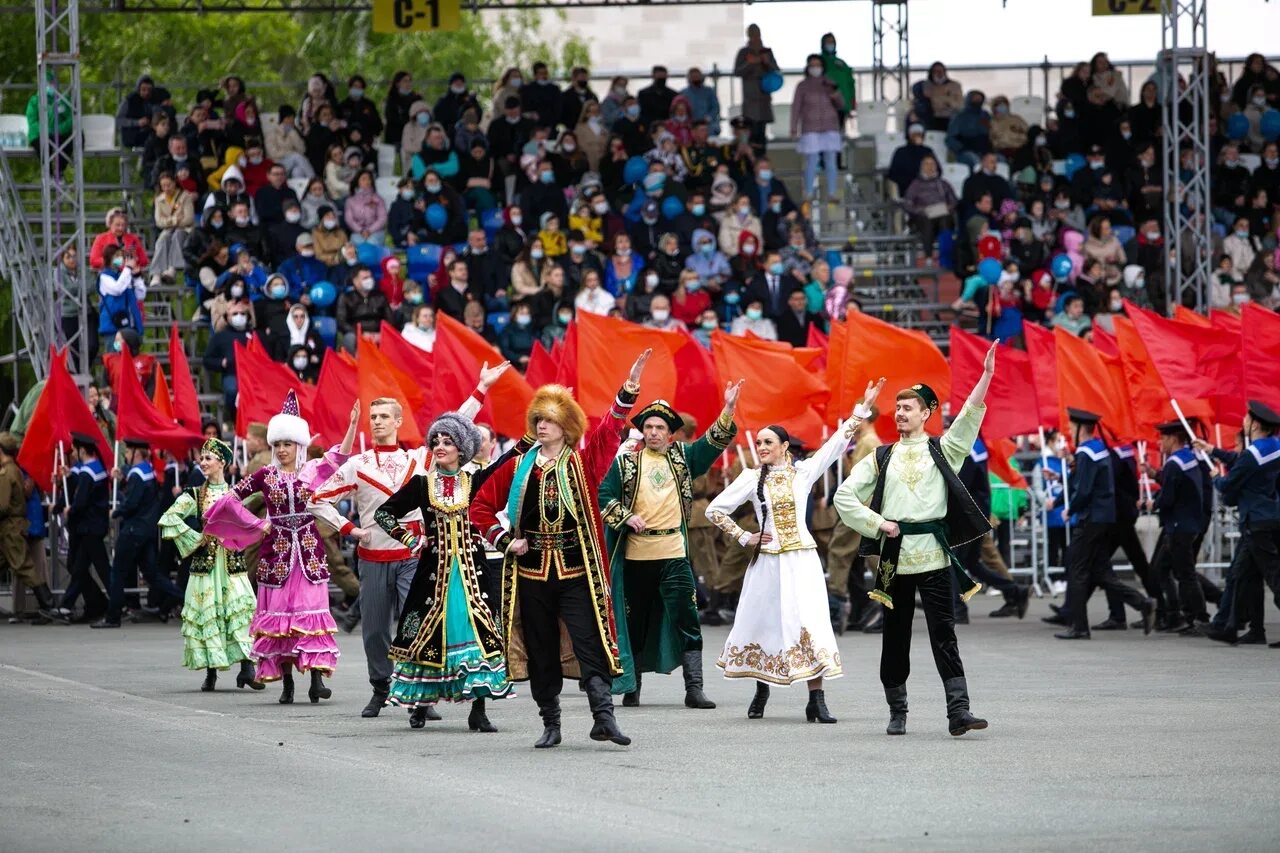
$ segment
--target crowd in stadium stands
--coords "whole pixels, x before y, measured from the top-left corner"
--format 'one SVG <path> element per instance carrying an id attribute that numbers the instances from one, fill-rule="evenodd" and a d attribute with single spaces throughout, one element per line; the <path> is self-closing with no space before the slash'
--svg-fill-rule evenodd
<path id="1" fill-rule="evenodd" d="M 222 376 L 229 409 L 235 394 L 233 342 L 259 332 L 276 358 L 313 380 L 323 346 L 353 347 L 388 320 L 424 349 L 431 349 L 437 311 L 468 324 L 523 367 L 536 340 L 550 347 L 578 311 L 615 316 L 659 328 L 686 326 L 705 344 L 716 328 L 804 345 L 808 328 L 857 307 L 850 268 L 830 265 L 806 216 L 813 198 L 794 199 L 769 163 L 765 130 L 774 118 L 766 78 L 779 66 L 754 25 L 735 61 L 745 103 L 721 137 L 721 105 L 699 68 L 688 68 L 682 91 L 670 87 L 666 67 L 655 66 L 647 86 L 616 76 L 602 97 L 590 87 L 588 70 L 576 67 L 562 90 L 543 63 L 505 70 L 491 92 L 478 92 L 461 73 L 451 75 L 444 93 L 419 92 L 409 71 L 397 71 L 381 98 L 359 73 L 346 79 L 344 97 L 325 75 L 314 75 L 297 105 L 272 105 L 273 123 L 260 119 L 268 109 L 234 76 L 203 92 L 179 115 L 168 92 L 144 76 L 117 112 L 121 144 L 141 151 L 142 173 L 154 196 L 155 243 L 147 251 L 120 210 L 111 213 L 89 256 L 102 301 L 98 332 L 108 337 L 138 321 L 136 304 L 150 286 L 183 280 L 198 295 L 199 319 L 213 328 L 204 366 Z M 1084 334 L 1123 309 L 1122 299 L 1165 310 L 1160 88 L 1181 83 L 1152 77 L 1132 100 L 1123 75 L 1100 53 L 1064 79 L 1052 116 L 1041 126 L 1011 113 L 1009 98 L 964 90 L 939 62 L 913 87 L 901 145 L 886 175 L 922 244 L 922 263 L 951 265 L 964 283 L 957 307 L 977 314 L 984 333 L 1016 341 L 1023 322 L 1043 322 Z M 1209 301 L 1227 311 L 1249 299 L 1274 306 L 1280 298 L 1275 231 L 1280 188 L 1280 155 L 1263 114 L 1280 106 L 1280 73 L 1254 54 L 1233 85 L 1219 72 L 1213 86 L 1211 211 L 1221 261 Z M 835 156 L 856 103 L 852 74 L 828 33 L 808 60 L 791 108 L 791 134 L 805 160 L 805 188 L 825 169 L 828 199 L 836 192 Z M 995 282 L 976 273 L 993 237 L 1002 271 Z M 398 175 L 380 174 L 379 142 L 399 153 Z M 957 192 L 943 174 L 947 161 L 973 168 Z M 945 131 L 945 151 L 926 146 L 925 130 Z M 1071 271 L 1051 270 L 1055 255 L 1071 257 Z"/>

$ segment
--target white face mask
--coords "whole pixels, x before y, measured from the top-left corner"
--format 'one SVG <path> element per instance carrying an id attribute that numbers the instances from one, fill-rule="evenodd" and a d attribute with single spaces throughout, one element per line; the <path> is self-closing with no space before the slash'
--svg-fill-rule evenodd
<path id="1" fill-rule="evenodd" d="M 326 218 L 322 223 L 323 227 L 327 230 L 335 230 L 338 224 L 336 219 L 332 219 Z"/>
<path id="2" fill-rule="evenodd" d="M 228 319 L 229 324 L 236 330 L 242 330 L 246 328 L 248 320 L 247 315 L 243 314 L 236 314 L 230 316 Z"/>
<path id="3" fill-rule="evenodd" d="M 670 316 L 670 311 L 659 309 L 652 311 L 652 316 L 655 322 L 662 323 L 667 321 Z"/>
<path id="4" fill-rule="evenodd" d="M 237 226 L 242 228 L 247 226 L 250 222 L 250 217 L 236 217 L 235 222 Z"/>
<path id="5" fill-rule="evenodd" d="M 523 218 L 521 214 L 512 214 L 510 218 L 512 225 L 517 227 L 521 225 L 523 221 Z"/>
<path id="6" fill-rule="evenodd" d="M 300 211 L 294 210 L 290 210 L 285 213 L 285 220 L 293 225 L 301 221 L 301 215 Z"/>
<path id="7" fill-rule="evenodd" d="M 241 299 L 244 295 L 244 290 L 243 286 L 236 285 L 231 287 L 229 290 L 230 297 L 234 299 Z"/>
<path id="8" fill-rule="evenodd" d="M 298 356 L 293 359 L 292 362 L 295 369 L 300 371 L 305 369 L 308 364 L 308 358 L 305 356 Z"/>
<path id="9" fill-rule="evenodd" d="M 823 72 L 823 68 L 820 66 L 808 66 L 807 72 L 810 77 L 816 78 L 822 76 Z"/>
<path id="10" fill-rule="evenodd" d="M 651 290 L 657 287 L 660 279 L 656 273 L 652 273 L 647 275 L 645 280 L 646 288 Z"/>

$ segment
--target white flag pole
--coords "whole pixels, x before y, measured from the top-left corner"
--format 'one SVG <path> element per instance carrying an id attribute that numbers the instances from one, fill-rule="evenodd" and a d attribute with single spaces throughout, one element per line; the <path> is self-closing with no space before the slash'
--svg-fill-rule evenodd
<path id="1" fill-rule="evenodd" d="M 1194 434 L 1176 399 L 1170 399 L 1171 406 L 1186 432 L 1188 436 L 1194 438 Z M 1212 468 L 1213 463 L 1210 457 L 1201 451 L 1196 451 L 1197 458 L 1198 457 Z"/>

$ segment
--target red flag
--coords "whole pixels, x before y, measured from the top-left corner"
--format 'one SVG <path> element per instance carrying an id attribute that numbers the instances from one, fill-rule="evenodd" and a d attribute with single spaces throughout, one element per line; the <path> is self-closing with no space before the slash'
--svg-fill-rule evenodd
<path id="1" fill-rule="evenodd" d="M 992 440 L 1036 432 L 1039 422 L 1036 403 L 1036 391 L 1029 357 L 1026 353 L 1001 344 L 997 353 L 997 369 L 990 385 L 986 399 L 987 410 L 981 430 L 984 437 Z M 950 330 L 950 360 L 952 375 L 950 406 L 951 414 L 958 414 L 969 393 L 982 375 L 983 363 L 991 342 L 953 326 Z"/>
<path id="2" fill-rule="evenodd" d="M 170 420 L 176 422 L 173 404 L 170 394 L 170 390 L 163 371 L 158 363 L 155 368 L 155 386 L 152 398 L 152 402 L 157 411 Z"/>
<path id="3" fill-rule="evenodd" d="M 1160 378 L 1141 339 L 1131 321 L 1117 314 L 1113 319 L 1125 379 L 1133 412 L 1135 428 L 1140 435 L 1148 436 L 1154 433 L 1156 425 L 1175 419 L 1168 392 Z M 1192 399 L 1180 404 L 1188 418 L 1203 418 L 1210 422 L 1213 417 L 1212 410 L 1205 401 Z"/>
<path id="4" fill-rule="evenodd" d="M 1246 399 L 1258 400 L 1280 411 L 1280 316 L 1253 303 L 1248 303 L 1243 306 L 1241 317 L 1243 346 L 1242 361 L 1244 366 L 1243 395 Z"/>
<path id="5" fill-rule="evenodd" d="M 1006 438 L 991 442 L 986 442 L 988 453 L 988 470 L 1003 482 L 1012 487 L 1026 489 L 1028 484 L 1025 478 L 1013 461 L 1017 446 L 1011 439 Z M 1004 367 L 1002 363 L 996 374 Z"/>
<path id="6" fill-rule="evenodd" d="M 1120 351 L 1116 336 L 1106 330 L 1099 325 L 1094 325 L 1091 332 L 1092 336 L 1092 342 L 1097 349 L 1101 352 L 1108 355 L 1118 357 L 1120 356 Z"/>
<path id="7" fill-rule="evenodd" d="M 608 409 L 638 356 L 646 349 L 654 349 L 643 376 L 641 405 L 656 399 L 674 401 L 678 384 L 674 355 L 691 340 L 677 333 L 647 328 L 624 320 L 582 312 L 576 319 L 577 364 L 591 368 L 580 372 L 574 394 L 589 418 L 598 417 Z"/>
<path id="8" fill-rule="evenodd" d="M 525 372 L 525 380 L 533 388 L 555 383 L 558 365 L 540 342 L 535 340 Z"/>
<path id="9" fill-rule="evenodd" d="M 861 398 L 867 382 L 882 376 L 886 377 L 886 400 L 891 402 L 898 391 L 917 383 L 928 384 L 942 401 L 950 399 L 952 384 L 951 371 L 946 359 L 927 335 L 919 331 L 903 329 L 859 312 L 850 312 L 846 316 L 847 335 L 842 367 L 839 373 L 842 390 L 838 396 L 841 407 L 828 409 L 827 420 L 829 424 L 846 415 L 854 403 Z M 891 441 L 897 438 L 893 420 L 887 417 L 877 423 L 877 430 L 882 440 Z M 930 417 L 925 426 L 931 434 L 938 435 L 942 430 L 942 417 Z"/>
<path id="10" fill-rule="evenodd" d="M 1060 423 L 1056 362 L 1057 358 L 1054 334 L 1041 326 L 1031 323 L 1025 323 L 1023 329 L 1025 341 L 1035 387 L 1037 412 L 1040 426 L 1057 428 Z"/>
<path id="11" fill-rule="evenodd" d="M 1179 304 L 1174 306 L 1174 312 L 1173 319 L 1190 324 L 1207 328 L 1211 326 L 1211 322 L 1209 318 L 1192 310 Z"/>
<path id="12" fill-rule="evenodd" d="M 433 394 L 435 367 L 433 354 L 417 347 L 407 341 L 390 323 L 383 321 L 380 328 L 379 349 L 401 370 L 413 376 L 426 398 L 430 399 Z M 446 406 L 441 411 L 448 410 Z"/>
<path id="13" fill-rule="evenodd" d="M 78 432 L 94 437 L 103 465 L 109 470 L 114 464 L 112 449 L 66 367 L 66 350 L 58 351 L 51 347 L 48 376 L 33 411 L 17 456 L 18 464 L 46 494 L 52 492 L 55 449 L 61 444 L 69 467 L 75 464 L 71 442 L 71 432 Z"/>
<path id="14" fill-rule="evenodd" d="M 197 394 L 187 358 L 179 337 L 177 325 L 173 324 L 171 328 L 169 340 L 169 360 L 173 410 L 174 416 L 181 425 L 190 430 L 200 430 L 202 426 L 202 418 Z"/>
<path id="15" fill-rule="evenodd" d="M 831 394 L 828 404 L 828 410 L 841 411 L 850 411 L 855 401 L 847 398 L 842 376 L 848 337 L 848 329 L 844 322 L 832 319 L 830 326 L 825 373 L 825 380 Z"/>
<path id="16" fill-rule="evenodd" d="M 805 371 L 788 352 L 761 345 L 761 341 L 751 341 L 716 331 L 712 333 L 712 350 L 720 381 L 725 382 L 746 379 L 737 408 L 737 419 L 739 424 L 752 431 L 777 422 L 815 447 L 823 438 L 822 420 L 815 411 L 815 407 L 821 409 L 831 395 L 819 377 Z"/>
<path id="17" fill-rule="evenodd" d="M 1167 390 L 1181 404 L 1194 399 L 1210 400 L 1221 421 L 1243 416 L 1240 347 L 1240 339 L 1216 329 L 1166 319 L 1126 301 L 1126 312 L 1142 340 L 1151 359 Z"/>
<path id="18" fill-rule="evenodd" d="M 399 442 L 411 448 L 423 445 L 423 431 L 426 427 L 420 427 L 419 422 L 431 416 L 426 410 L 427 401 L 410 376 L 399 369 L 368 339 L 360 337 L 357 342 L 356 364 L 357 368 L 359 395 L 362 411 L 367 414 L 373 400 L 381 398 L 392 398 L 398 400 L 402 407 L 402 424 L 399 431 Z M 374 442 L 366 421 L 358 427 L 366 443 L 371 446 Z M 327 406 L 341 406 L 341 402 L 325 400 Z"/>
<path id="19" fill-rule="evenodd" d="M 1084 409 L 1100 414 L 1107 434 L 1123 440 L 1130 440 L 1136 437 L 1126 391 L 1122 380 L 1123 370 L 1118 358 L 1103 355 L 1082 339 L 1059 327 L 1054 330 L 1057 358 L 1058 394 L 1061 428 L 1067 433 L 1068 421 L 1066 411 L 1068 407 Z"/>
<path id="20" fill-rule="evenodd" d="M 497 365 L 504 360 L 501 354 L 471 329 L 442 313 L 437 315 L 437 336 L 433 354 L 436 369 L 432 409 L 437 412 L 455 409 L 474 391 L 482 363 Z M 508 437 L 518 438 L 526 433 L 525 415 L 534 392 L 516 370 L 507 370 L 489 392 L 476 421 L 492 424 L 497 432 Z"/>
<path id="21" fill-rule="evenodd" d="M 1242 316 L 1233 315 L 1221 310 L 1213 309 L 1210 313 L 1210 326 L 1213 328 L 1231 335 L 1239 335 L 1242 331 Z"/>
<path id="22" fill-rule="evenodd" d="M 236 410 L 236 435 L 245 437 L 248 425 L 253 422 L 268 423 L 271 417 L 279 413 L 289 390 L 295 391 L 303 417 L 310 421 L 316 399 L 316 387 L 301 382 L 288 368 L 270 358 L 256 334 L 246 346 L 237 341 L 234 345 L 238 391 Z"/>
<path id="23" fill-rule="evenodd" d="M 565 337 L 556 345 L 560 347 L 558 355 L 553 349 L 553 355 L 557 355 L 556 360 L 558 367 L 555 383 L 571 388 L 576 388 L 578 380 L 577 369 L 577 330 L 578 322 L 574 319 L 567 328 Z"/>
<path id="24" fill-rule="evenodd" d="M 117 435 L 119 439 L 136 439 L 145 441 L 156 448 L 180 455 L 203 443 L 204 439 L 199 431 L 188 430 L 160 412 L 146 395 L 136 373 L 129 370 L 121 370 L 119 378 L 119 400 L 117 418 Z"/>
<path id="25" fill-rule="evenodd" d="M 687 330 L 680 333 L 688 339 L 688 343 L 676 352 L 674 365 L 680 380 L 673 402 L 677 410 L 692 415 L 696 421 L 699 432 L 704 432 L 719 415 L 723 402 L 723 387 L 718 378 L 715 361 L 711 351 L 705 348 Z"/>
<path id="26" fill-rule="evenodd" d="M 313 433 L 320 435 L 322 443 L 326 446 L 339 445 L 345 436 L 349 421 L 349 411 L 344 402 L 360 399 L 360 387 L 355 359 L 346 353 L 335 350 L 326 350 L 321 363 L 321 368 L 316 387 L 316 399 L 325 403 L 315 406 L 308 423 Z"/>

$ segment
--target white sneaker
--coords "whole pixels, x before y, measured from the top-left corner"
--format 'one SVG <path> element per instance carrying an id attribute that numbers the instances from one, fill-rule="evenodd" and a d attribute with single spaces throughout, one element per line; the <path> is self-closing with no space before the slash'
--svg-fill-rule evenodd
<path id="1" fill-rule="evenodd" d="M 1059 580 L 1051 581 L 1050 589 L 1051 595 L 1055 596 L 1065 594 L 1067 590 L 1067 583 Z"/>

